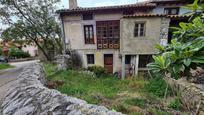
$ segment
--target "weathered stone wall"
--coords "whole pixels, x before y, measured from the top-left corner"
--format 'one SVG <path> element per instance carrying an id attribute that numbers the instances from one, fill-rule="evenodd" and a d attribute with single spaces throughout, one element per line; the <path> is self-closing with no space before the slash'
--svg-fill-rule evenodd
<path id="1" fill-rule="evenodd" d="M 82 100 L 72 97 L 67 96 L 60 93 L 59 91 L 46 88 L 44 85 L 46 84 L 44 77 L 45 76 L 44 71 L 42 65 L 38 64 L 34 64 L 32 65 L 27 67 L 24 71 L 15 82 L 16 83 L 12 87 L 7 93 L 1 105 L 1 109 L 0 114 L 7 115 L 89 115 L 121 115 L 121 113 L 111 111 L 104 107 L 90 104 Z"/>
<path id="2" fill-rule="evenodd" d="M 169 18 L 162 17 L 161 22 L 160 35 L 160 39 L 164 39 L 168 40 L 168 34 L 169 30 L 170 20 Z"/>
<path id="3" fill-rule="evenodd" d="M 181 99 L 182 103 L 187 107 L 185 108 L 191 111 L 192 111 L 193 115 L 195 114 L 204 115 L 204 94 L 203 90 L 198 87 L 194 84 L 186 82 L 185 82 L 182 80 L 176 80 L 169 77 L 165 77 L 165 81 L 169 84 L 174 92 L 178 94 L 177 95 L 181 97 Z"/>

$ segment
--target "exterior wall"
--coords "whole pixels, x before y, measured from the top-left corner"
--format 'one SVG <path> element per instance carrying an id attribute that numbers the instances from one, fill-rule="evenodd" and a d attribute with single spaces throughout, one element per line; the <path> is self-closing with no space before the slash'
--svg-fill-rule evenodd
<path id="1" fill-rule="evenodd" d="M 113 20 L 120 20 L 121 19 L 123 15 L 122 16 L 122 12 L 117 12 L 115 13 L 105 13 L 99 14 L 95 14 L 95 19 L 96 21 L 100 21 Z"/>
<path id="2" fill-rule="evenodd" d="M 94 14 L 94 20 L 90 20 L 86 21 L 82 20 L 82 15 L 68 16 L 67 16 L 63 18 L 64 22 L 65 34 L 66 41 L 70 44 L 70 48 L 75 50 L 90 49 L 97 49 L 96 38 L 96 21 L 116 20 L 120 20 L 121 16 L 122 18 L 122 13 L 119 12 L 117 13 Z M 93 44 L 89 45 L 85 44 L 84 37 L 84 25 L 93 25 L 94 27 L 94 34 L 95 44 Z"/>
<path id="3" fill-rule="evenodd" d="M 113 50 L 109 49 L 111 50 L 77 50 L 78 53 L 81 59 L 82 59 L 83 67 L 86 68 L 89 66 L 95 66 L 93 65 L 100 66 L 104 67 L 104 54 L 113 54 L 113 73 L 121 70 L 121 60 L 119 56 L 119 51 L 117 50 Z M 87 64 L 87 57 L 86 55 L 89 54 L 94 54 L 95 59 L 95 63 L 96 64 L 92 65 Z"/>
<path id="4" fill-rule="evenodd" d="M 160 35 L 160 44 L 164 46 L 166 46 L 168 43 L 168 35 L 170 24 L 170 19 L 168 18 L 162 17 L 161 22 Z"/>
<path id="5" fill-rule="evenodd" d="M 34 45 L 26 45 L 26 47 L 23 46 L 22 49 L 24 52 L 28 52 L 31 56 L 32 57 L 34 57 L 38 55 L 38 48 Z"/>
<path id="6" fill-rule="evenodd" d="M 179 12 L 179 15 L 182 15 L 191 11 L 183 8 L 181 8 L 181 5 L 170 5 L 160 6 L 162 5 L 158 6 L 154 9 L 153 8 L 153 13 L 158 14 L 164 14 L 164 10 L 165 8 L 176 7 L 180 7 Z"/>
<path id="7" fill-rule="evenodd" d="M 94 66 L 92 65 L 88 65 L 87 63 L 87 59 L 86 55 L 89 54 L 94 54 L 95 58 L 95 64 L 93 65 L 96 65 L 104 67 L 104 54 L 113 54 L 113 72 L 115 72 L 119 70 L 121 70 L 121 62 L 119 58 L 119 49 L 117 50 L 108 49 L 106 50 L 97 50 L 97 46 L 96 41 L 97 41 L 96 34 L 96 21 L 118 20 L 122 17 L 122 13 L 120 12 L 116 13 L 112 13 L 94 14 L 94 20 L 82 20 L 82 15 L 68 16 L 67 16 L 63 18 L 64 24 L 66 41 L 71 45 L 69 46 L 72 50 L 76 50 L 78 53 L 82 61 L 83 67 L 85 68 L 89 66 Z M 94 34 L 95 44 L 87 45 L 84 40 L 84 25 L 93 25 L 94 27 Z"/>
<path id="8" fill-rule="evenodd" d="M 96 44 L 90 45 L 85 44 L 84 37 L 84 32 L 83 25 L 94 25 L 94 30 L 95 42 L 96 40 L 96 26 L 95 21 L 84 21 L 80 18 L 82 18 L 81 15 L 77 15 L 79 16 L 69 16 L 68 18 L 68 16 L 64 18 L 65 37 L 67 42 L 70 44 L 70 48 L 74 50 L 87 49 L 97 49 Z"/>
<path id="9" fill-rule="evenodd" d="M 161 17 L 151 17 L 147 18 L 125 18 L 121 20 L 121 47 L 120 52 L 123 54 L 154 54 L 156 51 L 154 47 L 154 45 L 160 42 L 161 20 L 162 22 Z M 134 37 L 134 30 L 135 22 L 145 22 L 145 36 L 143 37 Z"/>

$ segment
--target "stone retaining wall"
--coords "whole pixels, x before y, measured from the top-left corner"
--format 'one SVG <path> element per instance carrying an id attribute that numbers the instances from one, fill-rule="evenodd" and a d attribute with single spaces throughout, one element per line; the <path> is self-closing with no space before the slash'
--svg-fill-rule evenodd
<path id="1" fill-rule="evenodd" d="M 27 67 L 24 71 L 15 82 L 16 83 L 12 87 L 7 93 L 1 105 L 1 109 L 0 114 L 7 115 L 121 115 L 121 113 L 111 111 L 104 107 L 91 104 L 88 104 L 86 101 L 82 100 L 72 97 L 70 97 L 60 93 L 59 91 L 50 89 L 44 86 L 46 83 L 44 76 L 45 76 L 43 67 L 39 64 L 34 64 L 32 65 Z"/>
<path id="2" fill-rule="evenodd" d="M 181 97 L 181 99 L 182 103 L 186 106 L 186 110 L 187 109 L 190 111 L 192 111 L 192 114 L 195 115 L 199 114 L 200 115 L 204 115 L 204 92 L 194 84 L 192 83 L 185 82 L 182 80 L 176 80 L 169 77 L 165 77 L 165 81 L 169 84 L 174 92 L 178 94 L 177 95 Z"/>

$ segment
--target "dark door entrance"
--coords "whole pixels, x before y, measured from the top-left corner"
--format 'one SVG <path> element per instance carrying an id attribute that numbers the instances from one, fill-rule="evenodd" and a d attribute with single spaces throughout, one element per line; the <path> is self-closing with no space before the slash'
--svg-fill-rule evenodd
<path id="1" fill-rule="evenodd" d="M 104 54 L 104 66 L 107 71 L 107 72 L 112 74 L 113 72 L 113 54 Z"/>

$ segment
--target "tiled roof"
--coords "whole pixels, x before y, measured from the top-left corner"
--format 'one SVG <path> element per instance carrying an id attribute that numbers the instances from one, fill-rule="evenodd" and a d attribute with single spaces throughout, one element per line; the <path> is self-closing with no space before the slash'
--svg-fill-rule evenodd
<path id="1" fill-rule="evenodd" d="M 188 0 L 149 0 L 150 3 L 160 3 L 164 4 L 169 3 L 186 3 L 184 4 L 188 3 L 192 3 L 192 1 Z"/>
<path id="2" fill-rule="evenodd" d="M 122 17 L 127 18 L 141 17 L 161 17 L 174 18 L 188 18 L 191 16 L 185 15 L 172 15 L 158 14 L 136 14 L 132 15 L 126 15 Z"/>
<path id="3" fill-rule="evenodd" d="M 101 10 L 116 9 L 131 8 L 136 8 L 145 7 L 150 8 L 148 7 L 152 8 L 157 6 L 156 5 L 155 3 L 143 2 L 139 2 L 141 3 L 131 4 L 125 5 L 111 6 L 94 7 L 83 7 L 85 8 L 79 7 L 75 9 L 66 9 L 58 10 L 57 13 L 66 13 L 64 12 L 69 13 L 74 12 L 89 11 Z"/>
<path id="4" fill-rule="evenodd" d="M 125 15 L 122 17 L 127 18 L 141 17 L 166 17 L 168 15 L 160 14 L 135 14 L 133 15 Z"/>
<path id="5" fill-rule="evenodd" d="M 172 18 L 189 18 L 191 16 L 187 15 L 167 15 L 167 17 Z"/>
<path id="6" fill-rule="evenodd" d="M 151 2 L 169 2 L 169 1 L 182 1 L 182 0 L 151 0 Z M 184 0 L 183 1 L 184 1 Z"/>

